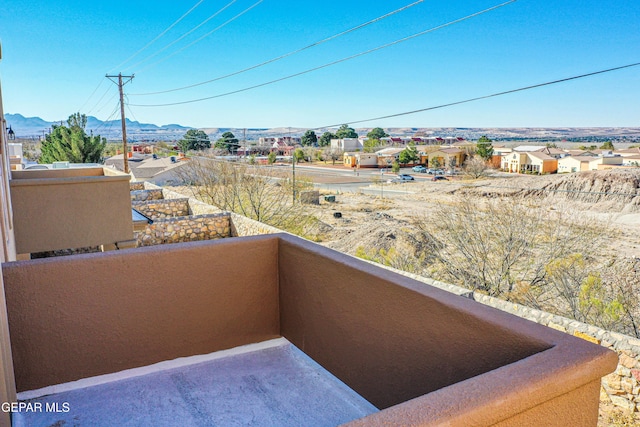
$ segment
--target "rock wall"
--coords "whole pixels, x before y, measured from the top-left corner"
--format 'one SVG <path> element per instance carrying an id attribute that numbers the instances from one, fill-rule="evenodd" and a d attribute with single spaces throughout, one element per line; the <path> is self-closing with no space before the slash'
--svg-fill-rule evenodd
<path id="1" fill-rule="evenodd" d="M 182 199 L 160 200 L 138 201 L 132 203 L 132 207 L 148 217 L 155 221 L 158 220 L 176 217 L 182 217 L 190 215 L 190 208 L 189 199 L 184 198 Z"/>
<path id="2" fill-rule="evenodd" d="M 231 229 L 230 216 L 225 213 L 220 214 L 213 214 L 183 217 L 165 219 L 148 225 L 145 230 L 136 234 L 137 246 L 148 246 L 164 244 L 215 239 L 231 237 Z"/>
<path id="3" fill-rule="evenodd" d="M 130 192 L 132 202 L 138 202 L 155 200 L 159 200 L 163 199 L 162 190 L 155 190 L 135 190 Z"/>
<path id="4" fill-rule="evenodd" d="M 231 226 L 232 236 L 236 237 L 245 236 L 249 236 L 267 234 L 284 233 L 284 231 L 279 229 L 257 221 L 235 213 L 230 213 L 231 221 Z"/>

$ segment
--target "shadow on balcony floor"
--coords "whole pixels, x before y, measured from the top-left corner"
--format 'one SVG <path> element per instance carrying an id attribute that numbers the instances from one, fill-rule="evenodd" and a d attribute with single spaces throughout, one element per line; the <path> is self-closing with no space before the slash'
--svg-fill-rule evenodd
<path id="1" fill-rule="evenodd" d="M 376 408 L 283 338 L 256 344 L 211 354 L 162 363 L 152 367 L 142 368 L 31 392 L 24 392 L 19 395 L 23 402 L 32 404 L 33 412 L 23 411 L 13 416 L 15 427 L 60 425 L 73 426 L 262 426 L 285 425 L 334 426 L 377 412 Z M 51 393 L 55 393 L 40 397 L 31 397 L 38 393 Z M 137 376 L 149 370 L 157 371 Z M 86 386 L 91 381 L 99 384 Z"/>

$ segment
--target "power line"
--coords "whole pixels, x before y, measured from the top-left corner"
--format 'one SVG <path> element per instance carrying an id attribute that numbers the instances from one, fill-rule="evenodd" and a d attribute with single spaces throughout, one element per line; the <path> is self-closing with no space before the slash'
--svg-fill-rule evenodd
<path id="1" fill-rule="evenodd" d="M 415 6 L 425 1 L 423 0 L 419 0 L 359 25 L 326 38 L 306 46 L 266 61 L 249 67 L 235 72 L 202 82 L 186 86 L 162 91 L 138 94 L 129 94 L 132 96 L 143 96 L 160 94 L 183 90 L 203 85 L 241 74 L 246 72 L 269 64 L 283 59 L 306 50 L 317 46 L 370 25 Z"/>
<path id="2" fill-rule="evenodd" d="M 212 34 L 221 29 L 230 23 L 234 21 L 257 6 L 265 0 L 258 0 L 258 1 L 232 18 L 228 20 L 214 29 L 192 42 L 180 49 L 176 51 L 164 58 L 140 70 L 141 72 L 146 70 L 160 63 L 181 52 L 199 42 L 208 37 Z M 233 3 L 237 0 L 233 0 L 232 4 Z"/>
<path id="3" fill-rule="evenodd" d="M 156 56 L 175 44 L 189 35 L 205 24 L 209 21 L 217 16 L 236 2 L 238 0 L 233 0 L 227 4 L 196 26 L 172 42 L 168 44 L 158 51 L 133 65 L 129 68 L 133 68 Z M 148 68 L 158 63 L 155 63 L 148 66 Z M 166 59 L 173 55 L 173 54 L 165 58 Z"/>
<path id="4" fill-rule="evenodd" d="M 88 104 L 90 100 L 104 82 L 104 81 L 102 78 L 99 83 L 93 91 L 82 105 L 77 111 L 81 112 L 83 108 Z M 99 103 L 101 100 L 101 99 L 97 102 Z"/>
<path id="5" fill-rule="evenodd" d="M 157 36 L 143 47 L 120 64 L 112 69 L 118 69 L 120 68 L 138 55 L 162 37 L 180 22 L 201 4 L 205 0 L 200 0 L 190 9 L 177 20 L 166 29 Z"/>
<path id="6" fill-rule="evenodd" d="M 346 122 L 315 128 L 314 130 L 339 126 L 345 123 L 350 125 L 396 117 L 418 113 L 452 106 L 476 101 L 504 95 L 532 89 L 560 83 L 606 73 L 619 70 L 639 66 L 640 62 L 626 65 L 575 76 L 547 82 L 491 94 L 449 103 L 406 112 L 393 114 L 366 119 Z"/>
<path id="7" fill-rule="evenodd" d="M 518 0 L 510 0 L 500 4 L 449 22 L 423 31 L 363 52 L 322 65 L 303 71 L 273 80 L 252 86 L 212 96 L 186 101 L 161 104 L 132 104 L 133 106 L 144 107 L 161 107 L 179 105 L 193 103 L 212 99 L 226 96 L 247 91 L 279 82 L 325 68 L 389 47 L 438 30 L 467 20 L 477 16 L 497 9 L 512 3 Z"/>
<path id="8" fill-rule="evenodd" d="M 87 111 L 87 115 L 91 114 L 96 109 L 96 113 L 102 111 L 106 105 L 110 104 L 113 99 L 114 99 L 116 95 L 115 95 L 99 108 L 98 107 L 107 94 L 110 92 L 110 88 L 108 86 L 107 88 L 103 94 L 94 105 L 94 106 Z"/>

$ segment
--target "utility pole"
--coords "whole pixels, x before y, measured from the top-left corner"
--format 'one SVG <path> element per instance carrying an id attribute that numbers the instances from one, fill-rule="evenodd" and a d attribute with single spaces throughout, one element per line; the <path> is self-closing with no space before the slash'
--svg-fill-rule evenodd
<path id="1" fill-rule="evenodd" d="M 293 202 L 295 205 L 296 201 L 296 184 L 295 167 L 295 163 L 296 159 L 295 155 L 295 151 L 296 150 L 292 151 L 292 175 L 293 195 Z M 291 129 L 289 126 L 289 144 L 291 144 Z"/>
<path id="2" fill-rule="evenodd" d="M 119 89 L 120 100 L 121 118 L 122 133 L 123 143 L 123 164 L 124 172 L 128 174 L 129 173 L 128 158 L 127 138 L 126 133 L 126 124 L 124 106 L 124 99 L 123 86 L 134 78 L 133 74 L 129 76 L 123 76 L 121 72 L 117 75 L 106 75 L 111 81 L 118 85 Z M 130 80 L 123 82 L 123 78 Z M 118 78 L 117 83 L 114 79 Z"/>

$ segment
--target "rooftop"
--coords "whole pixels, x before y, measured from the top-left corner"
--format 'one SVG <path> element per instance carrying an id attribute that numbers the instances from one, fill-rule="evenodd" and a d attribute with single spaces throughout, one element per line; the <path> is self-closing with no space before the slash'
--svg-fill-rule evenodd
<path id="1" fill-rule="evenodd" d="M 38 425 L 145 425 L 168 426 L 203 425 L 243 425 L 262 426 L 285 425 L 335 426 L 378 412 L 376 408 L 286 340 L 281 338 L 204 355 L 183 358 L 150 366 L 92 378 L 20 394 L 21 401 L 43 407 L 68 404 L 69 412 L 21 412 L 14 420 L 15 427 Z"/>

